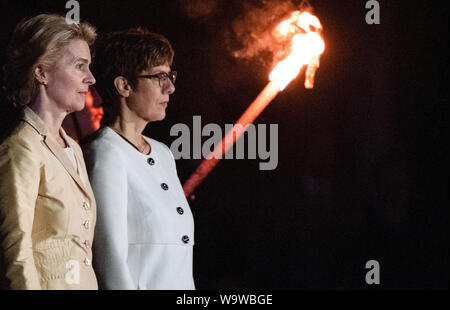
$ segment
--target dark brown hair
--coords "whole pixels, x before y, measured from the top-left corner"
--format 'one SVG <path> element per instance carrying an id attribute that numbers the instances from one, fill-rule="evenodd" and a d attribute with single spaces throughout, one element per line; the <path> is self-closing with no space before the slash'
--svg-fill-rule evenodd
<path id="1" fill-rule="evenodd" d="M 101 127 L 113 124 L 119 114 L 119 94 L 115 88 L 114 81 L 116 77 L 121 76 L 127 79 L 133 89 L 136 88 L 138 80 L 137 76 L 146 69 L 167 63 L 171 66 L 174 56 L 174 52 L 169 42 L 164 36 L 153 33 L 142 27 L 137 27 L 108 34 L 98 40 L 94 47 L 94 59 L 92 70 L 97 82 L 95 88 L 102 99 L 102 103 L 104 114 L 101 123 Z"/>

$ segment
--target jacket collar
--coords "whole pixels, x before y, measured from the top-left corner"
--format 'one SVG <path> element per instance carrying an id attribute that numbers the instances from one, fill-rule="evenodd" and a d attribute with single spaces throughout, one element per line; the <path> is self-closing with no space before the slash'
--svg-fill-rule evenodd
<path id="1" fill-rule="evenodd" d="M 76 182 L 80 188 L 84 191 L 87 196 L 90 197 L 91 193 L 88 186 L 83 182 L 80 176 L 83 174 L 82 163 L 83 159 L 81 154 L 79 154 L 77 147 L 74 143 L 75 143 L 66 133 L 62 127 L 60 129 L 60 133 L 68 145 L 74 150 L 75 156 L 77 163 L 78 169 L 78 173 L 69 158 L 62 147 L 58 143 L 48 131 L 43 121 L 33 110 L 28 107 L 25 107 L 23 120 L 35 129 L 43 138 L 43 142 L 50 150 L 63 166 L 65 169 Z"/>
<path id="2" fill-rule="evenodd" d="M 48 130 L 47 130 L 45 125 L 41 118 L 30 108 L 25 106 L 24 111 L 23 120 L 33 127 L 38 133 L 44 137 L 48 136 Z"/>

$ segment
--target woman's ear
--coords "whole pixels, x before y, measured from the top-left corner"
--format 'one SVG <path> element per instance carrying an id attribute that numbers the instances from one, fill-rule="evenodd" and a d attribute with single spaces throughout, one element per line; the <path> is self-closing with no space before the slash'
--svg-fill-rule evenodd
<path id="1" fill-rule="evenodd" d="M 131 85 L 129 84 L 127 79 L 121 76 L 119 76 L 114 79 L 114 84 L 117 91 L 121 96 L 126 98 L 130 96 L 131 89 Z"/>
<path id="2" fill-rule="evenodd" d="M 34 70 L 34 75 L 36 79 L 39 83 L 43 85 L 47 85 L 48 81 L 48 75 L 46 71 L 44 69 L 42 65 L 38 65 Z"/>

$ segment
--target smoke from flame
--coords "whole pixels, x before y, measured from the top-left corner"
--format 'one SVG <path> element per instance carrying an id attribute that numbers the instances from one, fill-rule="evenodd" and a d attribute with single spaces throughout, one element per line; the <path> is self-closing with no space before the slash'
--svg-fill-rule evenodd
<path id="1" fill-rule="evenodd" d="M 211 18 L 213 18 L 221 11 L 223 3 L 219 0 L 177 0 L 177 5 L 179 9 L 184 15 L 190 19 L 198 21 L 206 21 Z"/>
<path id="2" fill-rule="evenodd" d="M 280 1 L 260 1 L 258 5 L 253 4 L 243 1 L 240 9 L 243 13 L 233 21 L 231 29 L 226 38 L 231 53 L 234 57 L 259 63 L 266 67 L 273 66 L 274 63 L 284 59 L 287 55 L 287 51 L 290 43 L 286 37 L 278 36 L 274 36 L 274 27 L 290 13 L 298 8 L 289 1 L 282 0 Z"/>

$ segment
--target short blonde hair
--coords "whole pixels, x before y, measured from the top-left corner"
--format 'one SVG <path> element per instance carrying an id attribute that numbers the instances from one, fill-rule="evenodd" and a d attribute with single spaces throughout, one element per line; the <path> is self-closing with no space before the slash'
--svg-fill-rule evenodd
<path id="1" fill-rule="evenodd" d="M 24 19 L 16 26 L 7 50 L 6 62 L 3 68 L 4 88 L 5 94 L 9 102 L 16 107 L 21 107 L 30 104 L 36 97 L 39 84 L 34 75 L 35 68 L 40 65 L 48 69 L 52 69 L 57 60 L 61 57 L 65 47 L 74 39 L 80 39 L 86 41 L 89 46 L 93 44 L 97 36 L 95 27 L 86 22 L 82 22 L 78 24 L 68 24 L 63 16 L 52 14 L 42 14 L 31 18 Z"/>

